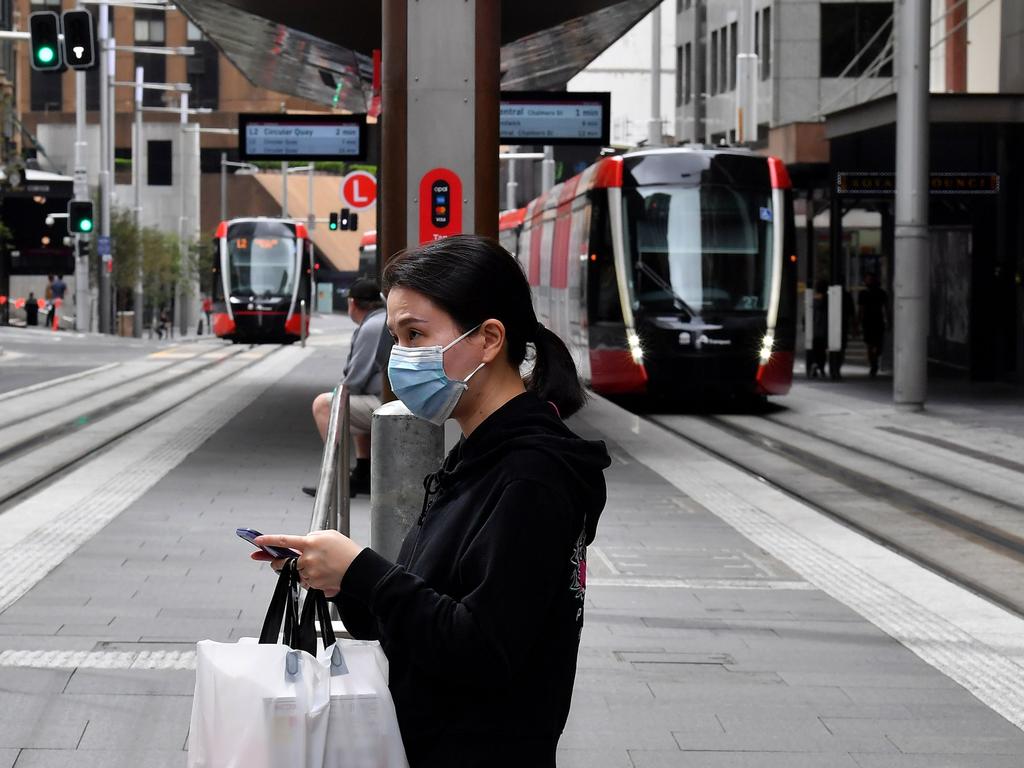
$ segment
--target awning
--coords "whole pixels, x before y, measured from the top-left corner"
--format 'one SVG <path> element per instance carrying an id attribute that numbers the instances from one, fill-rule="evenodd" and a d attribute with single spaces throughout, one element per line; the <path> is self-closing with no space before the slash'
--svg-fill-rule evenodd
<path id="1" fill-rule="evenodd" d="M 231 0 L 179 0 L 177 5 L 254 85 L 352 112 L 366 112 L 372 96 L 372 51 L 380 47 L 381 0 L 354 3 L 324 3 L 319 0 Z M 657 6 L 661 0 L 626 0 L 618 3 L 607 0 L 505 0 L 502 5 L 501 87 L 512 90 L 559 90 L 589 63 Z"/>

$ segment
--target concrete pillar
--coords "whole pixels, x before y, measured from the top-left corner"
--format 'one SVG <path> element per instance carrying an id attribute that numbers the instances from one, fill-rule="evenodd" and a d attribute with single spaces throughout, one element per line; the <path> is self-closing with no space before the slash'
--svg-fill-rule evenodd
<path id="1" fill-rule="evenodd" d="M 928 235 L 929 129 L 928 108 L 930 3 L 925 0 L 898 0 L 898 76 L 896 146 L 896 184 L 894 350 L 894 403 L 900 409 L 919 410 L 925 406 L 927 381 L 927 346 L 929 323 L 929 244 Z"/>

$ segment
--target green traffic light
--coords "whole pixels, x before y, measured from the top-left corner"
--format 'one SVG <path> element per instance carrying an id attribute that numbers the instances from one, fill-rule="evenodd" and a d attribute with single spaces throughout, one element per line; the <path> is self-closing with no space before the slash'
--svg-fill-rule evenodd
<path id="1" fill-rule="evenodd" d="M 329 224 L 329 229 L 333 231 L 338 229 L 338 225 L 337 224 L 333 222 Z"/>
<path id="2" fill-rule="evenodd" d="M 93 222 L 89 219 L 84 219 L 80 221 L 79 226 L 80 231 L 85 232 L 90 232 L 93 227 Z"/>
<path id="3" fill-rule="evenodd" d="M 43 64 L 49 64 L 53 62 L 55 58 L 55 51 L 52 47 L 43 45 L 37 51 L 36 56 L 38 61 Z"/>

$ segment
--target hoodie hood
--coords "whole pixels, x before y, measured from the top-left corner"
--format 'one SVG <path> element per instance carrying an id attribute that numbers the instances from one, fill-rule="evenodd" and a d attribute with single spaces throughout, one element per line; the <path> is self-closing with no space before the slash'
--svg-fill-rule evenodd
<path id="1" fill-rule="evenodd" d="M 528 452 L 541 454 L 553 485 L 565 488 L 567 497 L 573 501 L 584 516 L 587 545 L 593 540 L 600 515 L 606 503 L 606 487 L 603 472 L 611 463 L 604 441 L 588 441 L 574 434 L 558 416 L 553 404 L 541 401 L 532 391 L 515 397 L 492 414 L 468 437 L 463 437 L 449 453 L 438 472 L 427 476 L 424 482 L 428 495 L 470 479 L 499 465 L 511 453 Z"/>

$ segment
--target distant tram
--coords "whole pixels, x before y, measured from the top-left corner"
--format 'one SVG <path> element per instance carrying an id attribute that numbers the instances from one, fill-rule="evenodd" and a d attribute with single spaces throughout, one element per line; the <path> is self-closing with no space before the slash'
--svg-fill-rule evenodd
<path id="1" fill-rule="evenodd" d="M 215 255 L 214 264 L 212 329 L 217 336 L 237 342 L 293 342 L 301 337 L 301 318 L 300 301 L 305 300 L 307 309 L 306 330 L 308 334 L 312 292 L 312 260 L 307 254 L 308 234 L 305 225 L 289 220 L 263 217 L 233 219 L 219 223 L 214 239 Z"/>
<path id="2" fill-rule="evenodd" d="M 597 393 L 653 395 L 680 400 L 723 396 L 760 397 L 785 394 L 791 387 L 796 331 L 796 283 L 795 228 L 789 175 L 782 161 L 741 150 L 684 147 L 631 152 L 603 159 L 530 203 L 525 209 L 501 214 L 500 242 L 520 259 L 528 276 L 540 320 L 567 342 L 583 378 Z"/>

